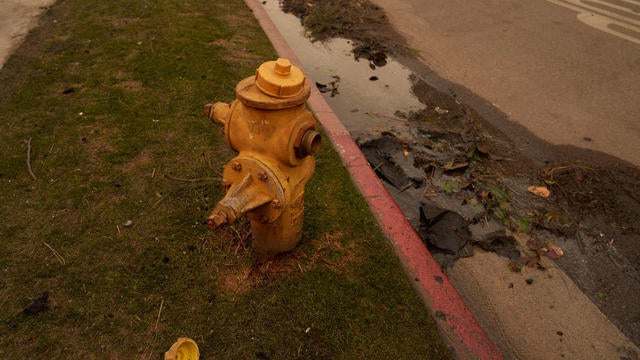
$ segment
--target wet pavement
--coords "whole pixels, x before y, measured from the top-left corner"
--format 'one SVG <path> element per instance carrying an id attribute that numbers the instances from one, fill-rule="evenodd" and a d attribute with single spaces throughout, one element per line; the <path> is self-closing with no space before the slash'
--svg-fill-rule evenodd
<path id="1" fill-rule="evenodd" d="M 384 66 L 373 66 L 369 61 L 362 59 L 354 61 L 352 41 L 337 38 L 322 42 L 310 42 L 306 36 L 298 18 L 293 15 L 282 12 L 276 1 L 268 1 L 264 6 L 270 16 L 305 67 L 308 76 L 317 83 L 331 87 L 331 82 L 336 82 L 337 90 L 333 95 L 329 92 L 325 98 L 336 114 L 342 119 L 354 138 L 369 137 L 372 131 L 380 131 L 391 128 L 400 132 L 410 131 L 407 119 L 398 118 L 394 114 L 399 111 L 407 113 L 421 110 L 424 106 L 411 91 L 412 84 L 410 79 L 411 71 L 390 57 Z"/>

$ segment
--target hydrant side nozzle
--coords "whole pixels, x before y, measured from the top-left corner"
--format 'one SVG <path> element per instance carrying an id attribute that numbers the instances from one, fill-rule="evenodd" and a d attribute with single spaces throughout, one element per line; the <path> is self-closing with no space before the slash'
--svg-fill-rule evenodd
<path id="1" fill-rule="evenodd" d="M 304 152 L 308 155 L 315 155 L 319 151 L 321 143 L 321 136 L 319 132 L 314 130 L 308 130 L 303 137 L 302 142 L 302 148 Z"/>
<path id="2" fill-rule="evenodd" d="M 209 227 L 214 230 L 226 224 L 231 225 L 238 218 L 277 199 L 281 205 L 284 200 L 282 195 L 272 194 L 259 189 L 270 186 L 268 184 L 269 176 L 265 171 L 263 175 L 259 173 L 255 174 L 256 180 L 253 179 L 252 172 L 247 171 L 244 177 L 231 186 L 226 195 L 216 206 L 209 217 L 207 222 Z M 276 211 L 269 216 L 276 218 L 281 212 Z M 229 169 L 234 164 L 240 165 L 240 161 L 230 163 Z M 266 217 L 267 221 L 270 221 L 270 217 Z M 251 168 L 248 164 L 245 168 Z"/>
<path id="3" fill-rule="evenodd" d="M 204 105 L 203 111 L 204 115 L 210 118 L 211 116 L 211 112 L 213 108 L 213 104 L 209 103 L 208 103 Z"/>
<path id="4" fill-rule="evenodd" d="M 311 155 L 315 155 L 319 151 L 321 143 L 321 136 L 319 132 L 313 129 L 307 129 L 300 137 L 296 147 L 296 153 L 300 158 L 305 157 Z"/>
<path id="5" fill-rule="evenodd" d="M 220 211 L 218 212 L 212 213 L 208 219 L 208 226 L 213 230 L 215 230 L 220 227 L 227 223 L 229 223 L 226 213 Z"/>
<path id="6" fill-rule="evenodd" d="M 204 105 L 204 114 L 212 120 L 215 124 L 224 125 L 226 124 L 228 115 L 230 110 L 230 105 L 226 103 L 221 102 L 217 102 L 213 104 L 208 104 Z"/>

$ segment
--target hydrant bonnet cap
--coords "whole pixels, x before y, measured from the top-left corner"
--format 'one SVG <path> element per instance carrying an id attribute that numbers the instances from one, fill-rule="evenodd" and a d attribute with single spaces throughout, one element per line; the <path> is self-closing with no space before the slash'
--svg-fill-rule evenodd
<path id="1" fill-rule="evenodd" d="M 301 70 L 291 64 L 288 59 L 279 58 L 275 61 L 264 62 L 256 71 L 255 82 L 258 88 L 263 92 L 269 95 L 279 98 L 286 98 L 293 97 L 300 94 L 304 87 L 305 77 Z"/>

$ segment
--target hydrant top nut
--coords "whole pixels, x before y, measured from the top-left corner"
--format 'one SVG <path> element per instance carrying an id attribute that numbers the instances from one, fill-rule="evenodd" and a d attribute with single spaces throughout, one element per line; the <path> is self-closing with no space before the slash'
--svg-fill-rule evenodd
<path id="1" fill-rule="evenodd" d="M 291 64 L 287 59 L 280 58 L 275 61 L 265 62 L 257 69 L 255 79 L 256 86 L 263 92 L 271 96 L 278 98 L 289 98 L 300 94 L 304 88 L 305 77 L 301 70 Z"/>
<path id="2" fill-rule="evenodd" d="M 282 58 L 278 58 L 276 61 L 275 66 L 275 72 L 280 75 L 285 76 L 289 75 L 292 66 L 289 60 L 287 59 Z"/>

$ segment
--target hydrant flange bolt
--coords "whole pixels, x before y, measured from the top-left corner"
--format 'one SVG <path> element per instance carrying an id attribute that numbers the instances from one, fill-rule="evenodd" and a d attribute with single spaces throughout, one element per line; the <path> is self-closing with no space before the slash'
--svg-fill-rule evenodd
<path id="1" fill-rule="evenodd" d="M 271 206 L 275 209 L 278 209 L 282 207 L 282 205 L 280 201 L 278 200 L 274 200 L 271 202 Z"/>
<path id="2" fill-rule="evenodd" d="M 233 162 L 232 164 L 231 162 L 231 168 L 235 171 L 240 171 L 242 170 L 242 166 L 241 164 L 237 162 Z"/>
<path id="3" fill-rule="evenodd" d="M 267 172 L 261 171 L 257 173 L 257 178 L 262 181 L 266 181 L 268 177 L 266 173 Z"/>

